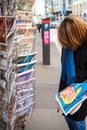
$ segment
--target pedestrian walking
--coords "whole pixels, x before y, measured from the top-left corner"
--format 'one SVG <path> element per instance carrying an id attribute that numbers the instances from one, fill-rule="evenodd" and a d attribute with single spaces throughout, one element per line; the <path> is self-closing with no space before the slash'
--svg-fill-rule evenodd
<path id="1" fill-rule="evenodd" d="M 87 80 L 87 24 L 79 18 L 75 16 L 71 15 L 69 15 L 65 17 L 58 28 L 58 38 L 62 46 L 61 69 L 61 76 L 59 86 L 59 91 L 63 90 L 65 87 L 73 83 L 80 83 L 86 80 Z M 82 104 L 78 110 L 73 114 L 69 114 L 66 116 L 63 114 L 66 121 L 68 125 L 69 129 L 70 130 L 86 130 L 86 123 L 85 121 L 87 113 L 87 98 Z"/>
<path id="2" fill-rule="evenodd" d="M 41 27 L 39 23 L 38 26 L 38 30 L 40 34 L 40 32 Z"/>

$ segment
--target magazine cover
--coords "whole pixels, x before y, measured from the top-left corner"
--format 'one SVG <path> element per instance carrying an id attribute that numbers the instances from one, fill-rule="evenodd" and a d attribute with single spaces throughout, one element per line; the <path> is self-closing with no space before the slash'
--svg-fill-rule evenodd
<path id="1" fill-rule="evenodd" d="M 18 56 L 19 58 L 20 54 L 22 57 L 23 55 L 27 55 L 32 52 L 34 41 L 35 37 L 31 36 L 33 37 L 27 37 L 21 36 L 23 37 L 18 38 L 17 43 L 14 48 L 13 53 L 14 56 Z"/>
<path id="2" fill-rule="evenodd" d="M 17 91 L 20 91 L 24 89 L 29 89 L 33 86 L 32 85 L 36 80 L 36 78 L 30 78 L 29 80 L 23 81 L 16 83 L 16 87 Z"/>
<path id="3" fill-rule="evenodd" d="M 37 62 L 35 59 L 34 61 L 32 61 L 28 63 L 21 64 L 17 64 L 17 68 L 16 71 L 17 73 L 21 73 L 26 71 L 32 69 Z"/>
<path id="4" fill-rule="evenodd" d="M 87 82 L 82 82 L 84 83 L 76 83 L 72 84 L 65 89 L 55 95 L 55 99 L 60 107 L 63 113 L 66 115 L 70 113 L 74 113 L 72 112 L 76 110 L 73 109 L 79 106 L 77 105 L 80 105 L 87 97 Z"/>
<path id="5" fill-rule="evenodd" d="M 19 116 L 23 115 L 24 114 L 28 111 L 29 106 L 34 103 L 34 101 L 35 95 L 33 94 L 30 95 L 21 100 L 20 99 L 20 103 L 19 101 L 16 108 L 16 115 Z"/>
<path id="6" fill-rule="evenodd" d="M 32 27 L 33 14 L 33 12 L 31 11 L 17 11 L 18 18 L 17 23 L 27 23 L 31 25 Z"/>
<path id="7" fill-rule="evenodd" d="M 34 57 L 37 53 L 38 52 L 31 52 L 33 53 L 29 53 L 28 55 L 19 55 L 16 61 L 17 61 L 17 64 L 22 64 L 26 63 L 31 62 Z"/>
<path id="8" fill-rule="evenodd" d="M 20 23 L 22 24 L 17 24 L 17 32 L 16 33 L 17 37 L 22 36 L 23 36 L 27 37 L 28 35 L 28 37 L 34 35 L 36 28 L 37 27 L 30 27 L 30 24 L 26 23 L 28 24 L 24 23 Z"/>
<path id="9" fill-rule="evenodd" d="M 30 95 L 31 94 L 33 94 L 33 90 L 35 89 L 31 88 L 29 89 L 25 89 L 18 91 L 17 90 L 17 94 L 18 100 L 20 100 Z"/>
<path id="10" fill-rule="evenodd" d="M 35 105 L 35 102 L 33 102 L 28 104 L 27 103 L 27 107 L 26 105 L 25 107 L 21 109 L 21 108 L 17 110 L 16 111 L 16 118 L 18 118 L 20 116 L 24 115 L 26 112 L 26 115 L 28 111 L 31 105 L 32 105 L 32 108 L 34 103 Z"/>
<path id="11" fill-rule="evenodd" d="M 7 53 L 6 55 L 6 46 L 4 45 L 0 45 L 0 56 L 6 57 Z"/>
<path id="12" fill-rule="evenodd" d="M 2 89 L 6 89 L 6 80 L 4 79 L 0 79 L 0 88 Z"/>
<path id="13" fill-rule="evenodd" d="M 33 4 L 35 0 L 25 0 L 27 1 L 23 0 L 18 0 L 19 6 L 19 10 L 23 10 L 21 11 L 26 10 L 32 10 L 32 4 Z"/>
<path id="14" fill-rule="evenodd" d="M 33 105 L 32 103 L 28 109 L 27 115 L 26 116 L 26 120 L 29 121 L 31 117 L 33 110 L 35 102 L 34 104 L 33 102 Z"/>
<path id="15" fill-rule="evenodd" d="M 29 79 L 32 75 L 34 71 L 34 69 L 30 69 L 30 70 L 17 74 L 16 83 L 19 82 L 20 82 L 24 81 L 29 80 Z"/>
<path id="16" fill-rule="evenodd" d="M 15 27 L 14 25 L 15 25 L 15 23 L 16 21 L 14 20 L 15 18 L 14 17 L 9 17 L 10 16 L 6 17 L 6 19 L 5 19 L 5 17 L 0 17 L 0 31 L 1 32 L 0 35 L 5 36 L 5 24 L 6 24 L 7 34 L 10 32 L 10 33 L 13 32 L 13 28 Z M 0 39 L 0 42 L 4 42 L 3 40 Z M 6 20 L 6 21 L 5 21 Z M 5 22 L 6 22 L 6 23 Z"/>
<path id="17" fill-rule="evenodd" d="M 13 121 L 13 118 L 14 116 L 17 103 L 17 100 L 14 94 L 11 98 L 10 106 L 9 117 L 8 117 L 10 125 L 12 125 Z"/>
<path id="18" fill-rule="evenodd" d="M 23 55 L 27 55 L 32 52 L 33 46 L 33 41 L 31 42 L 28 41 L 28 44 L 26 43 L 21 44 L 21 43 L 16 44 L 15 48 L 14 46 L 14 50 L 13 55 L 16 56 Z"/>

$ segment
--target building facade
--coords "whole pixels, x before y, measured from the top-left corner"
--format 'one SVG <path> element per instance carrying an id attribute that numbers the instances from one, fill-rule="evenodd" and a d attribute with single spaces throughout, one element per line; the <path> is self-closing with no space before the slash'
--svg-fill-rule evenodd
<path id="1" fill-rule="evenodd" d="M 63 19 L 61 18 L 67 15 L 72 13 L 72 0 L 53 0 L 53 15 L 54 13 L 55 17 L 59 18 L 57 19 L 59 20 Z"/>
<path id="2" fill-rule="evenodd" d="M 73 9 L 72 10 L 73 14 L 81 18 L 85 21 L 87 21 L 87 0 L 73 0 Z"/>

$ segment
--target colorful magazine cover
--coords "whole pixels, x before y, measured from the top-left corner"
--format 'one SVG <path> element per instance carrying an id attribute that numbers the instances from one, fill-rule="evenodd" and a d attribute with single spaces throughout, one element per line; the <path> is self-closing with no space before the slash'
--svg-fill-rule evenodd
<path id="1" fill-rule="evenodd" d="M 26 71 L 32 69 L 37 62 L 35 59 L 34 61 L 32 61 L 28 63 L 21 64 L 17 64 L 17 68 L 16 72 L 19 73 L 25 72 Z"/>
<path id="2" fill-rule="evenodd" d="M 21 64 L 31 62 L 34 57 L 37 53 L 38 52 L 34 52 L 30 53 L 27 55 L 26 55 L 22 56 L 24 55 L 19 55 L 18 59 L 16 60 L 18 60 L 17 64 Z"/>
<path id="3" fill-rule="evenodd" d="M 17 74 L 16 83 L 29 80 L 29 79 L 32 75 L 34 71 L 34 69 L 30 69 L 30 70 Z"/>
<path id="4" fill-rule="evenodd" d="M 55 99 L 60 107 L 63 113 L 66 115 L 70 113 L 72 113 L 70 114 L 74 113 L 75 109 L 76 109 L 80 107 L 82 102 L 87 98 L 87 82 L 82 82 L 84 83 L 74 83 L 69 86 L 65 89 L 55 95 Z"/>

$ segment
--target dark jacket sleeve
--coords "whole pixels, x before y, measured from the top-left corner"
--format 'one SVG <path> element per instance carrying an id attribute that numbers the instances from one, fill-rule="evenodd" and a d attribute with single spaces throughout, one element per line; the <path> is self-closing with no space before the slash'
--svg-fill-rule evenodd
<path id="1" fill-rule="evenodd" d="M 87 41 L 85 41 L 83 45 L 84 46 L 79 47 L 74 53 L 75 64 L 76 74 L 76 82 L 82 82 L 86 80 L 87 80 Z"/>
<path id="2" fill-rule="evenodd" d="M 66 86 L 66 82 L 65 82 L 62 80 L 60 80 L 58 92 L 59 92 L 65 88 Z"/>
<path id="3" fill-rule="evenodd" d="M 86 40 L 83 45 L 76 50 L 75 54 L 76 60 L 76 64 L 81 64 L 79 65 L 83 64 L 82 65 L 86 63 L 87 61 L 87 40 Z"/>

